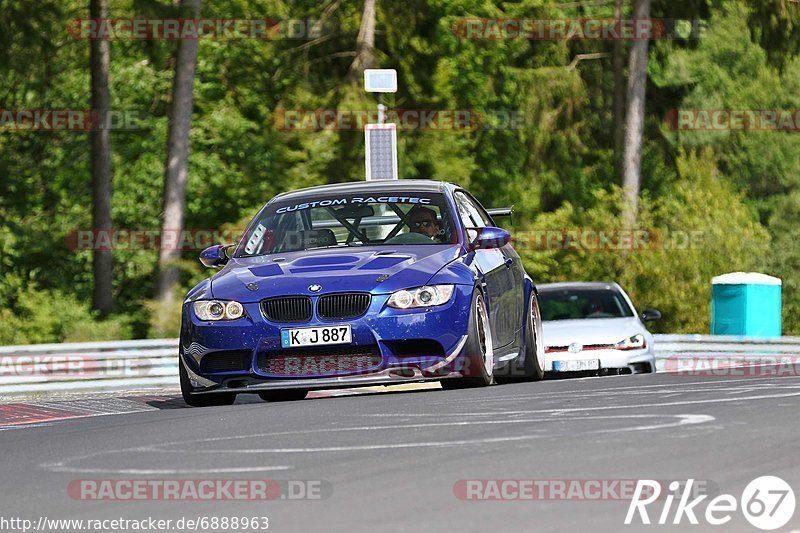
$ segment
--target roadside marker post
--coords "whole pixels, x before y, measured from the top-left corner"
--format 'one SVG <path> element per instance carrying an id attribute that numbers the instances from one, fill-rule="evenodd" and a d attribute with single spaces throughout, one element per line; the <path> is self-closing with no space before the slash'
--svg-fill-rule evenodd
<path id="1" fill-rule="evenodd" d="M 397 93 L 397 74 L 395 69 L 365 69 L 364 74 L 365 91 L 379 94 L 378 115 L 378 124 L 365 124 L 365 155 L 366 181 L 398 179 L 397 134 L 396 123 L 385 124 L 386 107 L 383 103 L 383 93 Z"/>

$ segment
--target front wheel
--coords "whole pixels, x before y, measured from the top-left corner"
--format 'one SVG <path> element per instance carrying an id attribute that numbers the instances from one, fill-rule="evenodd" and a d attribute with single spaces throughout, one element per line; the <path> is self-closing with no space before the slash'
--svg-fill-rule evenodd
<path id="1" fill-rule="evenodd" d="M 544 350 L 541 315 L 536 295 L 532 292 L 530 298 L 525 327 L 524 352 L 521 357 L 511 363 L 504 376 L 496 376 L 496 381 L 502 384 L 509 383 L 539 381 L 544 377 L 543 363 L 544 359 Z"/>
<path id="2" fill-rule="evenodd" d="M 193 389 L 183 362 L 180 359 L 178 363 L 179 369 L 180 386 L 183 399 L 189 406 L 196 407 L 220 406 L 233 404 L 236 398 L 236 393 L 218 393 L 198 395 L 193 393 Z"/>
<path id="3" fill-rule="evenodd" d="M 492 383 L 494 371 L 494 358 L 492 334 L 485 302 L 483 295 L 476 289 L 473 296 L 469 321 L 467 341 L 465 345 L 465 353 L 462 372 L 463 378 L 455 379 L 446 379 L 441 381 L 441 387 L 448 390 L 475 387 L 483 387 Z"/>

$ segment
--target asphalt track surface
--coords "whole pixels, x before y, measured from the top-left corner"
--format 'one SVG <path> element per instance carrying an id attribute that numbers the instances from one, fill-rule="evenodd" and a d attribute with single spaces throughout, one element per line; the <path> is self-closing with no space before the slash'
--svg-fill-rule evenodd
<path id="1" fill-rule="evenodd" d="M 290 403 L 266 403 L 245 397 L 234 406 L 197 409 L 183 408 L 180 400 L 151 401 L 147 411 L 117 413 L 53 422 L 0 427 L 2 516 L 40 519 L 152 518 L 269 516 L 269 531 L 457 531 L 494 532 L 517 531 L 756 531 L 737 510 L 726 526 L 690 526 L 684 517 L 682 527 L 623 525 L 629 501 L 573 499 L 508 501 L 462 500 L 464 480 L 637 480 L 701 480 L 709 491 L 740 496 L 747 483 L 762 475 L 778 475 L 800 491 L 800 377 L 695 377 L 660 374 L 548 381 L 457 391 L 435 389 L 316 398 Z M 258 479 L 319 481 L 323 499 L 252 501 L 86 501 L 69 496 L 69 483 L 84 479 Z M 800 528 L 799 511 L 781 532 Z M 656 522 L 664 503 L 655 502 L 650 516 Z"/>

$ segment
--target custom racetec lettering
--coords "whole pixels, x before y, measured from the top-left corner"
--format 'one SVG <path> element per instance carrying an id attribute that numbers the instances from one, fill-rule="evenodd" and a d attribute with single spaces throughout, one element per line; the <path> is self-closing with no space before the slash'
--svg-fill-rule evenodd
<path id="1" fill-rule="evenodd" d="M 319 207 L 323 207 L 358 204 L 374 204 L 378 203 L 397 204 L 416 204 L 429 205 L 433 202 L 431 198 L 400 196 L 385 196 L 371 197 L 358 197 L 346 198 L 326 199 L 296 204 L 279 208 L 275 212 L 278 214 Z"/>
<path id="2" fill-rule="evenodd" d="M 275 213 L 282 213 L 318 207 L 325 207 L 339 205 L 347 205 L 347 199 L 326 199 L 324 200 L 300 203 L 293 206 L 287 206 L 277 209 Z"/>

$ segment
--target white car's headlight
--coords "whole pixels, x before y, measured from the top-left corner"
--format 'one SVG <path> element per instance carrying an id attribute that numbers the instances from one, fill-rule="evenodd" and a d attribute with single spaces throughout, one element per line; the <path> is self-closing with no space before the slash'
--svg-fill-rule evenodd
<path id="1" fill-rule="evenodd" d="M 625 350 L 642 349 L 646 347 L 646 342 L 644 336 L 641 334 L 637 334 L 632 336 L 621 341 L 614 345 L 615 349 L 620 350 Z"/>
<path id="2" fill-rule="evenodd" d="M 244 315 L 244 309 L 241 303 L 234 301 L 206 300 L 193 301 L 194 312 L 198 319 L 205 321 L 234 320 L 240 318 Z"/>
<path id="3" fill-rule="evenodd" d="M 454 285 L 449 284 L 443 285 L 434 285 L 405 290 L 400 290 L 393 293 L 389 299 L 387 305 L 391 307 L 401 309 L 430 307 L 442 305 L 450 301 L 454 292 Z"/>

